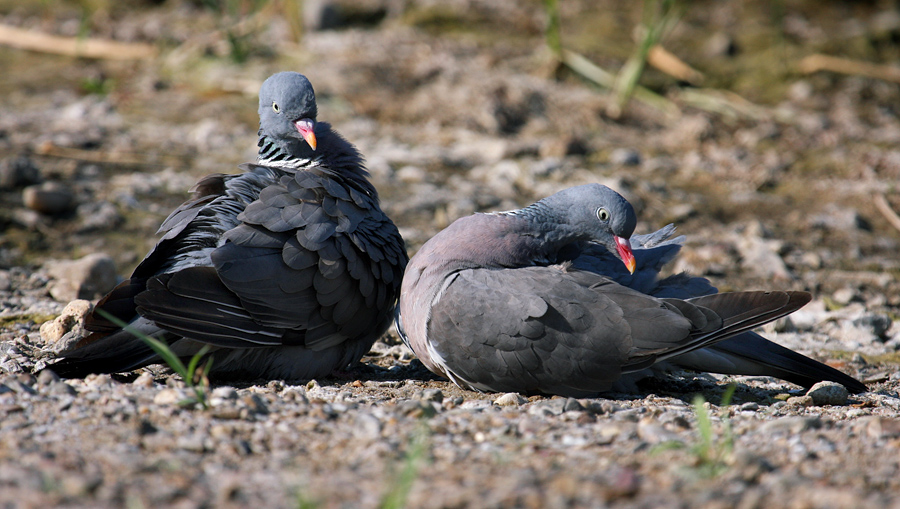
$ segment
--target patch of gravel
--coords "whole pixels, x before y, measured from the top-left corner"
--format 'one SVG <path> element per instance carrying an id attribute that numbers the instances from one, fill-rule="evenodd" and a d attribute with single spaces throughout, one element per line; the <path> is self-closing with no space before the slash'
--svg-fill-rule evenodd
<path id="1" fill-rule="evenodd" d="M 3 448 L 3 498 L 28 505 L 85 504 L 95 506 L 251 503 L 275 507 L 293 506 L 304 500 L 331 506 L 377 506 L 411 461 L 417 468 L 408 501 L 413 508 L 467 505 L 540 507 L 616 503 L 669 506 L 673 499 L 738 506 L 752 502 L 779 505 L 783 495 L 810 497 L 814 506 L 829 500 L 854 501 L 861 507 L 887 507 L 898 489 L 900 429 L 897 383 L 879 385 L 878 392 L 852 397 L 845 406 L 793 404 L 779 399 L 783 394 L 743 381 L 728 408 L 706 404 L 714 423 L 712 445 L 722 456 L 708 458 L 691 450 L 703 439 L 689 401 L 694 391 L 716 400 L 723 385 L 691 377 L 658 383 L 648 393 L 579 400 L 560 398 L 512 398 L 461 391 L 444 382 L 421 381 L 422 368 L 403 364 L 399 369 L 375 369 L 354 381 L 313 381 L 298 385 L 277 381 L 251 386 L 215 386 L 208 410 L 178 405 L 188 395 L 182 383 L 169 376 L 142 375 L 130 381 L 104 375 L 63 382 L 49 373 L 0 375 L 0 442 Z M 734 434 L 733 443 L 726 437 L 726 421 Z M 421 441 L 423 453 L 413 453 Z"/>
<path id="2" fill-rule="evenodd" d="M 0 499 L 30 505 L 151 506 L 185 504 L 292 506 L 307 502 L 329 507 L 378 507 L 400 485 L 404 469 L 413 468 L 415 478 L 408 496 L 409 507 L 486 506 L 524 506 L 528 507 L 630 505 L 646 507 L 671 506 L 676 499 L 692 505 L 781 506 L 784 500 L 808 500 L 811 506 L 887 507 L 900 489 L 900 377 L 855 359 L 838 366 L 863 378 L 875 379 L 870 393 L 849 396 L 842 387 L 823 382 L 806 393 L 786 383 L 762 377 L 729 377 L 684 373 L 639 383 L 639 393 L 580 399 L 469 392 L 434 377 L 392 335 L 377 343 L 370 354 L 343 379 L 259 382 L 239 385 L 213 384 L 206 409 L 188 402 L 191 392 L 179 378 L 158 365 L 126 376 L 92 375 L 83 380 L 61 380 L 49 371 L 29 374 L 44 355 L 37 323 L 26 323 L 3 335 L 0 351 L 0 475 L 4 488 Z M 827 324 L 852 321 L 825 310 L 811 330 L 800 333 L 770 331 L 769 336 L 795 347 L 813 345 Z M 712 418 L 713 430 L 706 452 L 699 452 L 704 439 L 692 401 L 697 393 L 712 402 L 702 405 Z M 717 406 L 728 383 L 738 384 L 730 406 Z M 54 309 L 55 303 L 45 297 L 28 310 Z M 791 328 L 783 322 L 772 329 Z"/>

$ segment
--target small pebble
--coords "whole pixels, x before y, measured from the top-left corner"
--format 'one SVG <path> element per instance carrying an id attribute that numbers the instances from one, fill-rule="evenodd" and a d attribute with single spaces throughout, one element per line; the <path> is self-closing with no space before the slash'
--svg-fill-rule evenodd
<path id="1" fill-rule="evenodd" d="M 834 292 L 832 298 L 834 302 L 840 305 L 847 305 L 851 302 L 858 299 L 858 292 L 854 289 L 845 287 Z"/>
<path id="2" fill-rule="evenodd" d="M 892 320 L 890 316 L 886 314 L 871 313 L 855 319 L 851 323 L 856 327 L 865 329 L 869 331 L 875 336 L 879 338 L 884 338 L 892 325 Z"/>
<path id="3" fill-rule="evenodd" d="M 618 148 L 613 150 L 610 156 L 610 161 L 612 164 L 626 166 L 637 166 L 641 164 L 642 160 L 640 153 L 634 149 L 624 148 Z"/>
<path id="4" fill-rule="evenodd" d="M 36 167 L 31 159 L 25 156 L 20 156 L 0 161 L 0 189 L 12 189 L 23 186 L 39 183 L 41 179 L 40 170 Z"/>
<path id="5" fill-rule="evenodd" d="M 403 183 L 418 183 L 425 182 L 427 178 L 427 173 L 421 168 L 413 166 L 405 166 L 396 171 L 395 177 Z"/>
<path id="6" fill-rule="evenodd" d="M 637 434 L 639 438 L 651 444 L 658 444 L 666 442 L 682 442 L 680 436 L 676 433 L 667 430 L 662 426 L 657 423 L 651 418 L 645 418 L 638 422 L 637 430 Z"/>
<path id="7" fill-rule="evenodd" d="M 818 417 L 796 416 L 783 417 L 767 422 L 760 427 L 760 433 L 779 432 L 786 432 L 792 434 L 798 433 L 812 429 L 817 429 L 822 427 L 822 422 Z"/>
<path id="8" fill-rule="evenodd" d="M 60 377 L 56 373 L 49 369 L 45 369 L 38 373 L 37 380 L 38 385 L 44 386 L 49 385 L 60 380 Z"/>
<path id="9" fill-rule="evenodd" d="M 443 392 L 439 389 L 425 389 L 421 394 L 421 400 L 426 401 L 437 403 L 441 403 L 444 398 Z"/>
<path id="10" fill-rule="evenodd" d="M 818 406 L 835 405 L 844 405 L 847 403 L 849 392 L 843 385 L 832 382 L 823 381 L 812 386 L 807 393 L 807 396 L 811 398 L 814 405 Z"/>
<path id="11" fill-rule="evenodd" d="M 140 387 L 146 387 L 148 388 L 153 386 L 155 382 L 154 377 L 150 373 L 145 371 L 138 376 L 132 383 L 134 385 Z"/>
<path id="12" fill-rule="evenodd" d="M 256 394 L 247 394 L 242 397 L 241 400 L 247 407 L 251 412 L 259 414 L 268 414 L 269 412 L 267 405 L 264 399 Z"/>
<path id="13" fill-rule="evenodd" d="M 23 191 L 23 203 L 30 209 L 46 215 L 56 215 L 67 211 L 71 209 L 74 203 L 75 199 L 74 195 L 68 187 L 60 183 L 54 182 L 48 182 L 43 184 L 30 186 L 26 187 Z"/>
<path id="14" fill-rule="evenodd" d="M 40 334 L 42 341 L 46 344 L 50 344 L 57 343 L 67 333 L 82 326 L 86 314 L 91 310 L 92 306 L 91 302 L 87 300 L 73 300 L 67 305 L 56 319 L 45 322 L 40 327 Z"/>
<path id="15" fill-rule="evenodd" d="M 552 398 L 552 399 L 536 402 L 529 410 L 529 414 L 542 415 L 560 415 L 565 412 L 574 411 L 583 411 L 584 409 L 576 399 L 572 398 Z"/>
<path id="16" fill-rule="evenodd" d="M 78 299 L 95 299 L 104 295 L 115 287 L 118 282 L 118 277 L 114 261 L 111 256 L 104 253 L 93 253 L 76 260 L 53 261 L 46 263 L 47 273 L 56 280 L 50 285 L 50 294 L 59 301 L 66 302 Z"/>
<path id="17" fill-rule="evenodd" d="M 807 407 L 815 405 L 815 403 L 812 397 L 807 395 L 797 396 L 791 397 L 786 400 L 787 405 L 797 407 Z"/>
<path id="18" fill-rule="evenodd" d="M 871 419 L 868 423 L 866 429 L 867 434 L 871 437 L 881 439 L 900 438 L 900 419 L 878 416 Z"/>
<path id="19" fill-rule="evenodd" d="M 230 386 L 222 386 L 212 389 L 210 396 L 211 400 L 234 400 L 238 399 L 238 394 L 235 388 Z"/>
<path id="20" fill-rule="evenodd" d="M 176 444 L 179 449 L 181 449 L 192 452 L 202 453 L 207 449 L 204 438 L 197 435 L 189 435 L 187 436 L 182 436 L 178 438 Z"/>
<path id="21" fill-rule="evenodd" d="M 85 385 L 89 387 L 101 387 L 113 385 L 116 383 L 109 374 L 89 374 L 84 379 Z"/>
<path id="22" fill-rule="evenodd" d="M 157 393 L 153 399 L 153 403 L 159 405 L 170 405 L 177 404 L 188 397 L 183 390 L 170 388 L 166 388 Z"/>
<path id="23" fill-rule="evenodd" d="M 524 404 L 528 400 L 517 393 L 505 393 L 495 398 L 494 403 L 499 406 L 518 406 Z"/>
<path id="24" fill-rule="evenodd" d="M 49 384 L 47 392 L 51 395 L 62 396 L 73 396 L 77 395 L 76 389 L 70 385 L 60 380 L 58 380 Z"/>

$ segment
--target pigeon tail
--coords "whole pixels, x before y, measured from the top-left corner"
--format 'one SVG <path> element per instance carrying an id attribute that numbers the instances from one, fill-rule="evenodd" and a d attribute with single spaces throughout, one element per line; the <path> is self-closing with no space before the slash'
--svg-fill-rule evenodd
<path id="1" fill-rule="evenodd" d="M 808 389 L 819 382 L 828 381 L 840 384 L 854 394 L 862 393 L 868 390 L 863 383 L 840 371 L 768 340 L 753 332 L 745 332 L 704 349 L 697 350 L 669 359 L 668 362 L 679 368 L 697 371 L 704 371 L 730 375 L 769 376 L 788 381 Z"/>

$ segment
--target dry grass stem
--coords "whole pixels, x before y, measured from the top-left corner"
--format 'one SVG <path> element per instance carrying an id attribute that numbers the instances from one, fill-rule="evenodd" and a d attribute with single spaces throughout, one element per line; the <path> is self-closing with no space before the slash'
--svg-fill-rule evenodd
<path id="1" fill-rule="evenodd" d="M 103 39 L 58 36 L 6 25 L 0 25 L 0 44 L 20 49 L 45 53 L 57 54 L 83 58 L 113 60 L 133 60 L 150 59 L 156 56 L 157 52 L 156 48 L 152 45 L 140 43 L 126 43 Z"/>
<path id="2" fill-rule="evenodd" d="M 900 230 L 900 218 L 887 201 L 886 197 L 883 194 L 879 193 L 874 196 L 874 204 L 879 211 L 895 229 Z"/>
<path id="3" fill-rule="evenodd" d="M 656 44 L 649 49 L 647 56 L 647 63 L 660 71 L 679 80 L 695 85 L 701 84 L 704 78 L 703 74 L 690 66 L 678 57 L 667 50 L 663 46 Z"/>
<path id="4" fill-rule="evenodd" d="M 900 83 L 900 68 L 892 66 L 882 65 L 820 54 L 813 54 L 802 59 L 798 65 L 800 72 L 806 74 L 811 74 L 820 71 L 826 71 L 844 74 L 864 76 L 891 82 Z"/>

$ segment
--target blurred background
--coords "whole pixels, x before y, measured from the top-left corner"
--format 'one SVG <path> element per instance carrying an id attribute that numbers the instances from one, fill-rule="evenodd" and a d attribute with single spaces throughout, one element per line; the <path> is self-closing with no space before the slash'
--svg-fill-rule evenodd
<path id="1" fill-rule="evenodd" d="M 897 1 L 779 0 L 81 0 L 0 0 L 0 403 L 0 495 L 21 506 L 219 506 L 308 507 L 375 506 L 394 478 L 418 483 L 408 506 L 639 507 L 887 507 L 897 491 L 900 271 L 900 8 Z M 764 329 L 767 337 L 866 381 L 874 393 L 836 405 L 807 407 L 781 383 L 743 379 L 738 386 L 734 440 L 729 426 L 714 439 L 728 452 L 728 474 L 702 481 L 682 476 L 680 466 L 703 466 L 698 446 L 661 449 L 686 434 L 702 436 L 683 395 L 721 393 L 721 380 L 700 375 L 660 380 L 631 402 L 629 394 L 576 412 L 563 398 L 509 408 L 445 382 L 419 380 L 412 356 L 391 334 L 375 344 L 357 381 L 331 380 L 295 387 L 278 381 L 212 394 L 242 413 L 226 416 L 180 408 L 175 377 L 119 383 L 107 376 L 63 383 L 30 375 L 73 320 L 52 321 L 73 298 L 96 299 L 131 272 L 157 240 L 156 229 L 203 174 L 238 172 L 238 164 L 256 159 L 257 88 L 268 75 L 285 69 L 305 73 L 318 91 L 319 120 L 331 123 L 364 153 L 384 209 L 400 228 L 410 252 L 462 214 L 520 207 L 566 187 L 597 181 L 617 189 L 637 207 L 640 234 L 674 223 L 688 241 L 669 272 L 686 270 L 708 278 L 721 289 L 805 289 L 814 293 L 813 303 Z M 450 410 L 421 427 L 441 402 Z"/>
<path id="2" fill-rule="evenodd" d="M 363 151 L 386 210 L 400 227 L 411 251 L 455 218 L 476 211 L 514 208 L 572 185 L 599 181 L 624 193 L 637 207 L 644 233 L 674 221 L 689 242 L 675 268 L 709 276 L 721 288 L 797 287 L 894 311 L 900 302 L 896 280 L 900 197 L 894 189 L 900 175 L 900 12 L 896 1 L 769 1 L 423 0 L 0 0 L 0 268 L 8 272 L 50 269 L 49 260 L 72 260 L 104 252 L 115 278 L 127 275 L 156 241 L 155 229 L 201 175 L 235 172 L 238 163 L 255 160 L 258 86 L 272 72 L 291 69 L 308 75 L 318 92 L 320 120 L 330 122 Z M 76 289 L 77 296 L 96 297 L 102 289 Z M 58 291 L 52 296 L 63 303 L 74 294 Z"/>

